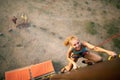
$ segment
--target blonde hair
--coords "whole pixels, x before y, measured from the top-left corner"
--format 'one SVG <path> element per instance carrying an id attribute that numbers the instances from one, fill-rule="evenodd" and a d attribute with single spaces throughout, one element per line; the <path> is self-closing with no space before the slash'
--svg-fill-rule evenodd
<path id="1" fill-rule="evenodd" d="M 70 41 L 74 39 L 79 39 L 77 37 L 72 35 L 72 36 L 67 37 L 64 42 L 65 47 L 66 46 L 70 46 L 71 45 Z"/>

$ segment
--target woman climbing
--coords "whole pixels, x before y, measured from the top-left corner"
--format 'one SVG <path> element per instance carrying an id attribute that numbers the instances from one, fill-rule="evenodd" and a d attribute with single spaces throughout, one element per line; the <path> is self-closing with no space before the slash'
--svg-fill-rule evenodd
<path id="1" fill-rule="evenodd" d="M 104 52 L 113 57 L 116 56 L 116 53 L 112 51 L 107 50 L 93 45 L 89 43 L 84 41 L 80 43 L 79 39 L 75 36 L 70 36 L 64 41 L 64 45 L 67 46 L 69 46 L 69 48 L 67 52 L 67 58 L 69 62 L 68 65 L 67 65 L 63 68 L 61 69 L 61 73 L 63 73 L 67 71 L 71 71 L 73 67 L 73 65 L 76 70 L 78 67 L 76 63 L 80 57 L 82 57 L 86 59 L 86 60 L 81 61 L 86 64 L 91 65 L 95 63 L 97 63 L 103 61 L 101 56 L 98 55 L 93 53 L 90 53 L 88 49 L 98 52 Z"/>

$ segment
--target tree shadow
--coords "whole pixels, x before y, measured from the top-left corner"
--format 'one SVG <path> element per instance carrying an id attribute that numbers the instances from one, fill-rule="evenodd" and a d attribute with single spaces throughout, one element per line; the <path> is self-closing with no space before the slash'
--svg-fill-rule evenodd
<path id="1" fill-rule="evenodd" d="M 27 28 L 30 27 L 30 23 L 22 23 L 20 24 L 19 24 L 15 27 L 21 29 L 23 28 Z"/>

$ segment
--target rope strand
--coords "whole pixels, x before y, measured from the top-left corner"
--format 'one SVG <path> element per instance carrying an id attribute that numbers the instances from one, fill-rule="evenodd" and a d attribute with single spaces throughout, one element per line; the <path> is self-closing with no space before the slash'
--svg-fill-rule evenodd
<path id="1" fill-rule="evenodd" d="M 115 34 L 102 42 L 102 43 L 99 44 L 95 47 L 100 46 L 101 46 L 107 43 L 113 39 L 119 37 L 120 35 L 120 33 L 116 33 L 118 34 Z"/>

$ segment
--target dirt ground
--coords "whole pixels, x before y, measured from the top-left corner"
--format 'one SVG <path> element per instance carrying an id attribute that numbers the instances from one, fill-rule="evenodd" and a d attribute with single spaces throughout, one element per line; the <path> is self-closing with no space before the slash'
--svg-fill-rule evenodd
<path id="1" fill-rule="evenodd" d="M 66 55 L 67 48 L 63 44 L 65 38 L 70 35 L 75 35 L 79 37 L 81 41 L 87 41 L 95 45 L 99 44 L 109 37 L 109 32 L 120 32 L 120 5 L 115 6 L 115 4 L 112 4 L 115 1 L 116 4 L 120 3 L 119 0 L 106 0 L 107 1 L 101 0 L 0 0 L 0 31 L 0 80 L 4 80 L 4 72 L 7 71 L 31 65 L 31 64 L 35 64 L 49 60 L 52 60 L 56 71 L 58 71 L 64 66 L 67 64 Z M 101 46 L 103 47 L 110 50 L 114 50 L 116 52 L 120 51 L 120 49 L 114 46 L 112 41 Z M 28 18 L 28 24 L 26 25 L 20 25 L 22 23 L 21 16 L 23 14 L 25 14 Z M 14 27 L 16 26 L 11 20 L 13 16 L 17 16 L 17 25 L 19 25 L 20 26 Z M 106 59 L 107 55 L 106 54 L 102 54 L 100 53 L 101 56 Z M 81 58 L 79 62 L 78 60 L 78 64 L 85 66 L 85 65 L 81 63 Z M 108 30 L 112 30 L 113 31 L 108 31 Z M 113 27 L 115 26 L 116 28 Z"/>

